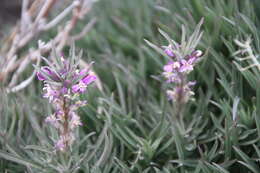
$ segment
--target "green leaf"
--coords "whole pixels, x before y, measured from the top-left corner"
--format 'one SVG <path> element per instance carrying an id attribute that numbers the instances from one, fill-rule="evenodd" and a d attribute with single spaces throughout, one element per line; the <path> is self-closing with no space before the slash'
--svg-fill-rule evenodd
<path id="1" fill-rule="evenodd" d="M 32 162 L 26 159 L 13 155 L 4 151 L 0 150 L 0 157 L 7 160 L 23 165 L 27 167 L 27 166 L 36 168 L 42 170 L 44 169 L 39 165 Z"/>
<path id="2" fill-rule="evenodd" d="M 245 166 L 249 169 L 255 173 L 259 173 L 260 171 L 259 167 L 249 158 L 246 154 L 236 147 L 233 147 L 236 152 L 243 160 L 244 161 L 239 161 L 237 162 Z"/>

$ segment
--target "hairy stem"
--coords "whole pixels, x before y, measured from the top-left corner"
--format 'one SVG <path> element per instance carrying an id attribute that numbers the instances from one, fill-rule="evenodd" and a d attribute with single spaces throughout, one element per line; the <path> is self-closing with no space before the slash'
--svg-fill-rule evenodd
<path id="1" fill-rule="evenodd" d="M 64 119 L 63 128 L 63 132 L 62 136 L 63 135 L 65 139 L 65 149 L 66 151 L 69 145 L 68 141 L 69 135 L 69 121 L 68 123 L 69 119 L 69 108 L 67 106 L 66 99 L 67 98 L 63 97 L 63 103 Z"/>

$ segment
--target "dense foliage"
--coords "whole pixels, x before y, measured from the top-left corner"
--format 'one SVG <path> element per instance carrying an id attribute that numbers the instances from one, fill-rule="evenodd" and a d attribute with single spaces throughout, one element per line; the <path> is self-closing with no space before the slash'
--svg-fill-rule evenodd
<path id="1" fill-rule="evenodd" d="M 83 57 L 87 62 L 96 61 L 92 68 L 100 79 L 102 86 L 101 90 L 94 86 L 89 88 L 86 94 L 81 95 L 81 100 L 88 100 L 88 104 L 80 108 L 79 112 L 83 126 L 76 130 L 76 139 L 70 152 L 65 153 L 53 152 L 53 141 L 54 129 L 43 121 L 52 111 L 52 107 L 42 96 L 42 83 L 36 80 L 24 90 L 18 93 L 8 94 L 1 88 L 0 99 L 0 172 L 16 173 L 23 172 L 67 172 L 91 173 L 144 172 L 169 173 L 175 172 L 186 173 L 244 173 L 249 172 L 260 173 L 260 82 L 260 66 L 258 56 L 260 49 L 260 35 L 259 28 L 260 14 L 258 8 L 260 4 L 259 0 L 117 0 L 101 0 L 96 2 L 88 18 L 97 17 L 98 23 L 84 38 L 76 43 L 77 49 L 83 49 L 84 53 Z M 167 45 L 165 38 L 159 33 L 158 28 L 164 31 L 176 41 L 181 41 L 182 25 L 189 36 L 201 18 L 205 18 L 201 29 L 205 32 L 197 47 L 205 53 L 202 59 L 188 76 L 190 81 L 196 80 L 197 82 L 193 89 L 195 99 L 185 104 L 183 115 L 183 123 L 186 131 L 172 131 L 171 126 L 179 121 L 173 122 L 169 117 L 174 113 L 174 108 L 165 93 L 166 87 L 162 76 L 163 66 L 168 62 L 165 58 L 147 45 L 144 38 L 157 45 Z M 68 47 L 64 50 L 65 56 L 69 54 Z"/>

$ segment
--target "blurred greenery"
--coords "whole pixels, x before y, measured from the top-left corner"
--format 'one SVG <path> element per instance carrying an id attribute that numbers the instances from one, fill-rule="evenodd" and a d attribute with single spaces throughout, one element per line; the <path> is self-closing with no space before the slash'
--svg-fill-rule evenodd
<path id="1" fill-rule="evenodd" d="M 51 150 L 53 143 L 48 134 L 53 132 L 44 122 L 44 117 L 51 112 L 51 107 L 42 97 L 41 84 L 36 81 L 22 92 L 14 94 L 6 94 L 2 89 L 0 100 L 0 172 L 58 172 L 58 170 L 90 173 L 109 172 L 141 172 L 170 173 L 174 172 L 187 173 L 242 173 L 249 172 L 260 173 L 260 95 L 259 82 L 260 72 L 257 66 L 241 72 L 234 63 L 235 60 L 242 68 L 253 63 L 249 60 L 242 62 L 236 60 L 235 52 L 241 48 L 235 44 L 234 39 L 242 41 L 250 37 L 253 52 L 257 58 L 260 51 L 260 37 L 259 28 L 260 14 L 259 10 L 260 4 L 259 0 L 99 0 L 94 6 L 90 14 L 85 21 L 97 16 L 98 22 L 92 30 L 81 40 L 76 43 L 77 48 L 84 50 L 85 61 L 95 61 L 93 68 L 100 78 L 103 86 L 103 91 L 99 91 L 96 87 L 91 87 L 83 98 L 88 100 L 89 104 L 79 111 L 84 125 L 78 132 L 79 138 L 68 163 L 62 156 L 55 156 Z M 183 24 L 189 34 L 193 31 L 195 26 L 203 16 L 205 21 L 202 27 L 204 34 L 198 48 L 205 52 L 203 59 L 191 75 L 189 79 L 198 81 L 194 89 L 196 101 L 190 102 L 185 108 L 185 132 L 176 132 L 179 138 L 173 138 L 168 115 L 172 114 L 172 108 L 165 95 L 165 87 L 161 78 L 162 66 L 168 61 L 149 47 L 144 41 L 144 38 L 158 45 L 164 45 L 168 42 L 159 34 L 158 28 L 165 30 L 176 42 L 181 40 L 181 28 Z M 182 158 L 178 154 L 178 146 L 182 148 Z M 83 24 L 76 29 L 81 30 Z M 81 167 L 76 170 L 75 165 Z"/>

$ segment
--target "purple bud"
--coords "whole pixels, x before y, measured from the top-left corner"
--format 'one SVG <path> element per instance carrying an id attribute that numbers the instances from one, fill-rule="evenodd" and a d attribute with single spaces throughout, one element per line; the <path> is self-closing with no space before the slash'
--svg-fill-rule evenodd
<path id="1" fill-rule="evenodd" d="M 49 75 L 52 75 L 52 71 L 47 67 L 42 67 L 40 71 L 43 71 L 41 72 L 37 72 L 37 74 L 36 74 L 38 78 L 38 80 L 42 81 L 47 79 L 43 76 L 42 72 L 43 72 Z"/>
<path id="2" fill-rule="evenodd" d="M 38 80 L 42 81 L 47 79 L 39 72 L 36 73 Z"/>
<path id="3" fill-rule="evenodd" d="M 53 73 L 50 68 L 45 66 L 46 67 L 43 67 L 40 69 L 49 75 L 52 75 Z"/>
<path id="4" fill-rule="evenodd" d="M 166 48 L 164 51 L 167 55 L 173 58 L 175 57 L 175 55 L 171 49 L 170 48 Z"/>
<path id="5" fill-rule="evenodd" d="M 93 82 L 98 78 L 94 75 L 88 74 L 90 75 L 88 75 L 82 79 L 83 83 L 87 85 L 88 85 Z"/>
<path id="6" fill-rule="evenodd" d="M 42 67 L 41 70 L 42 71 L 47 74 L 48 74 L 48 76 L 52 79 L 56 81 L 60 81 L 60 79 L 57 74 L 48 67 Z"/>

